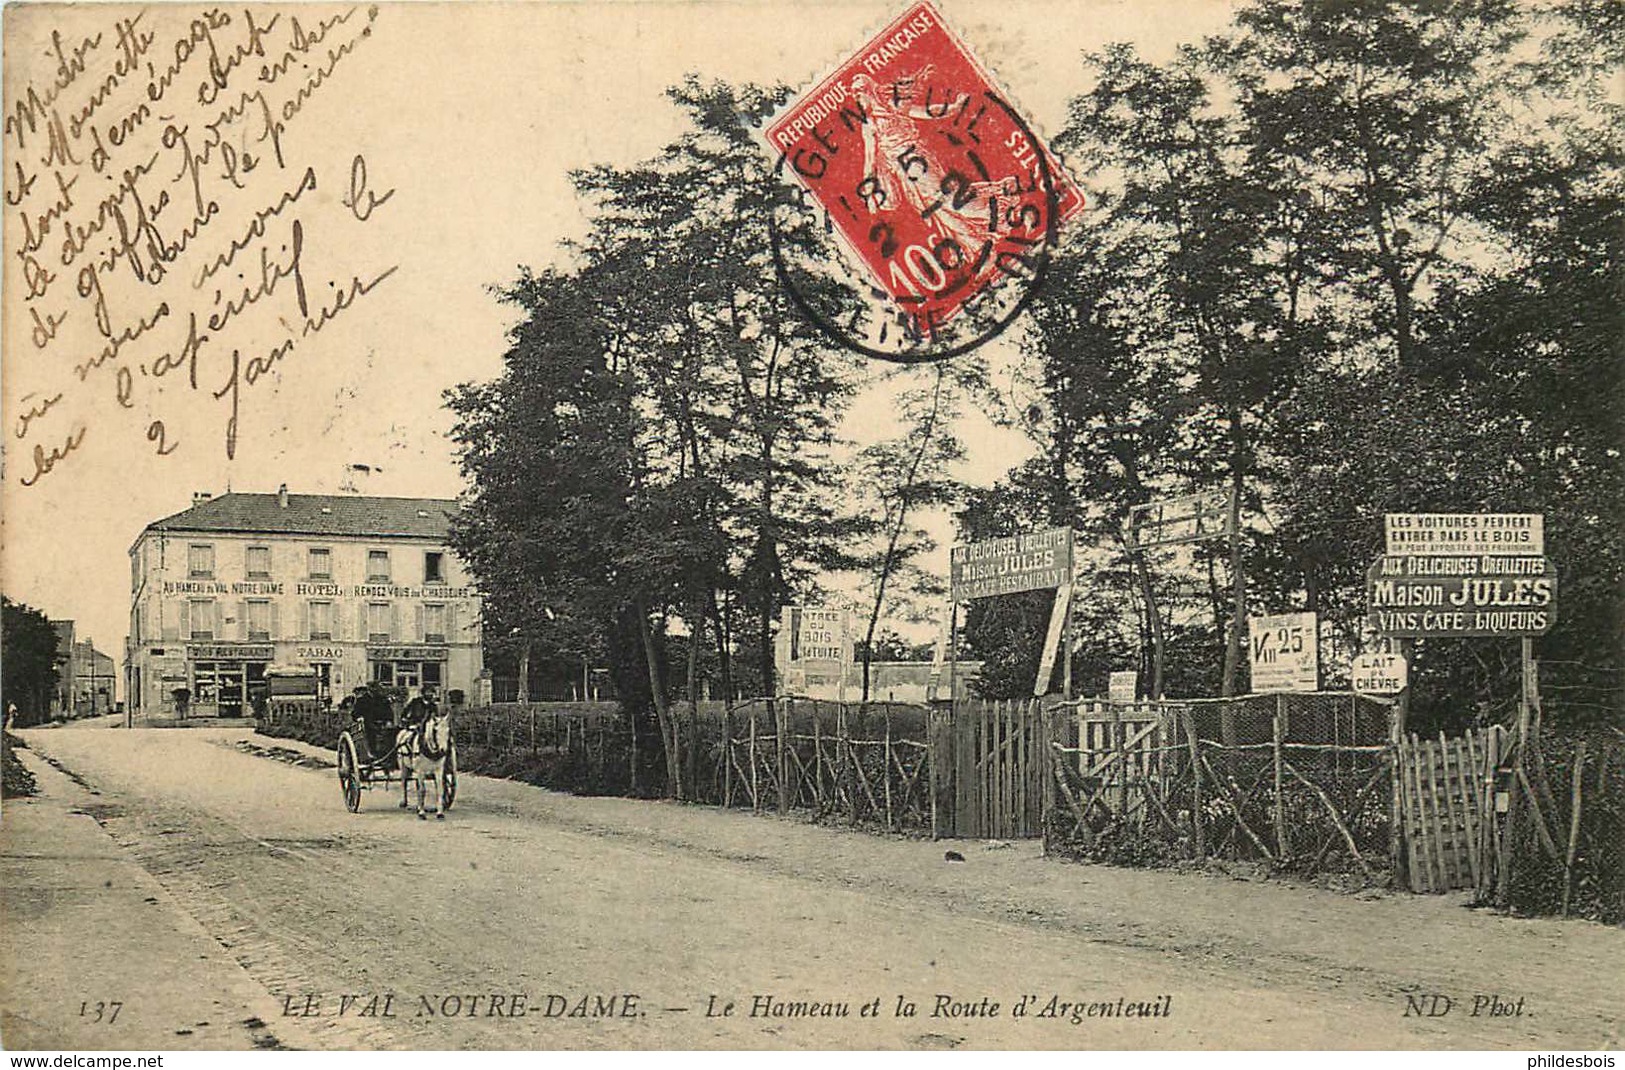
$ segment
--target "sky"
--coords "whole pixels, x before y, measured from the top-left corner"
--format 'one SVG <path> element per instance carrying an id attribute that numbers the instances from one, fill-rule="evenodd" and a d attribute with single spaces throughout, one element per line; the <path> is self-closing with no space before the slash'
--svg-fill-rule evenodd
<path id="1" fill-rule="evenodd" d="M 231 6 L 218 27 L 187 5 L 8 5 L 5 10 L 4 350 L 0 386 L 6 432 L 0 511 L 0 585 L 8 596 L 67 619 L 121 662 L 129 608 L 129 547 L 147 523 L 189 507 L 195 491 L 335 493 L 349 477 L 363 493 L 452 498 L 463 489 L 441 396 L 448 387 L 497 375 L 512 315 L 490 293 L 521 269 L 562 262 L 561 242 L 582 235 L 586 223 L 568 177 L 573 168 L 645 160 L 683 128 L 662 90 L 685 75 L 809 86 L 904 8 L 902 3 L 581 3 Z M 1232 9 L 1221 1 L 940 0 L 943 17 L 989 68 L 1042 136 L 1062 128 L 1067 99 L 1086 84 L 1080 55 L 1121 39 L 1162 60 L 1181 42 L 1222 28 Z M 957 476 L 986 486 L 1027 453 L 1026 440 L 971 412 L 959 427 L 970 453 Z M 855 401 L 842 432 L 860 446 L 888 427 L 889 398 L 874 390 Z M 171 254 L 163 278 L 121 260 L 110 199 L 128 230 Z M 41 104 L 33 131 L 16 120 L 31 91 Z M 62 248 L 77 228 L 95 231 L 71 258 Z M 53 107 L 64 123 L 54 144 L 48 127 Z"/>

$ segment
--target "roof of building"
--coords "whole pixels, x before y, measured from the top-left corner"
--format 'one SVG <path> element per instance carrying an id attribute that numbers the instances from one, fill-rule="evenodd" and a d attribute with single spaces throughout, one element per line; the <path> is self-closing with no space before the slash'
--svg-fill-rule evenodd
<path id="1" fill-rule="evenodd" d="M 324 495 L 229 492 L 147 525 L 147 531 L 224 533 L 446 538 L 451 517 L 458 508 L 456 500 L 345 495 Z"/>

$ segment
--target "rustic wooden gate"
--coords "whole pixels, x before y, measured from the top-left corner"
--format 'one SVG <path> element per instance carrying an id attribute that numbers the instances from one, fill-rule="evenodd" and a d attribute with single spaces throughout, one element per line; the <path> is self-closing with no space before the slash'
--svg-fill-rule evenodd
<path id="1" fill-rule="evenodd" d="M 945 769 L 936 770 L 938 809 L 935 833 L 940 836 L 1009 839 L 1041 836 L 1047 761 L 1043 711 L 1038 701 L 969 701 L 959 703 L 949 716 L 934 721 L 933 752 L 950 756 Z"/>
<path id="2" fill-rule="evenodd" d="M 1457 738 L 1422 739 L 1413 734 L 1398 743 L 1396 767 L 1399 774 L 1406 863 L 1410 887 L 1413 892 L 1437 892 L 1477 886 L 1485 858 L 1491 799 L 1488 777 L 1497 762 L 1505 729 L 1495 727 L 1469 732 Z"/>
<path id="3" fill-rule="evenodd" d="M 1146 791 L 1147 784 L 1162 785 L 1165 780 L 1162 763 L 1166 740 L 1171 737 L 1162 707 L 1149 703 L 1115 703 L 1098 701 L 1081 703 L 1078 712 L 1078 772 L 1084 789 L 1092 800 L 1083 804 L 1084 813 L 1101 804 L 1120 819 L 1143 813 L 1147 804 Z"/>

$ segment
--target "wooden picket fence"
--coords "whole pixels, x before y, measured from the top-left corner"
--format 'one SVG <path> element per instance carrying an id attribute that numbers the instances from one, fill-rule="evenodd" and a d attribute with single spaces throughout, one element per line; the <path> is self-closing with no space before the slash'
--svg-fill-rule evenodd
<path id="1" fill-rule="evenodd" d="M 1041 835 L 1046 804 L 1048 738 L 1044 710 L 1037 700 L 963 702 L 933 718 L 932 751 L 944 759 L 934 764 L 935 784 L 934 795 L 939 801 L 934 829 L 937 836 L 992 839 L 1030 838 Z"/>
<path id="2" fill-rule="evenodd" d="M 1423 739 L 1413 734 L 1399 741 L 1396 757 L 1407 869 L 1411 891 L 1429 893 L 1479 886 L 1489 853 L 1499 849 L 1492 833 L 1490 773 L 1499 761 L 1505 730 L 1498 726 L 1468 732 L 1457 738 Z"/>

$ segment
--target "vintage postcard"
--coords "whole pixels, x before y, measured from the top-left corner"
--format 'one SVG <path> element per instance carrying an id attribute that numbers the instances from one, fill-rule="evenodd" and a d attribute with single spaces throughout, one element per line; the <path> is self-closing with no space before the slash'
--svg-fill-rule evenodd
<path id="1" fill-rule="evenodd" d="M 4 9 L 2 524 L 4 789 L 0 828 L 0 1044 L 23 1051 L 775 1049 L 1571 1051 L 1619 1047 L 1625 970 L 1625 480 L 1621 467 L 1619 24 L 1596 4 L 1279 0 L 689 0 L 685 2 L 233 3 L 14 3 Z"/>

